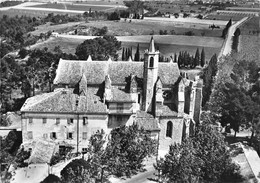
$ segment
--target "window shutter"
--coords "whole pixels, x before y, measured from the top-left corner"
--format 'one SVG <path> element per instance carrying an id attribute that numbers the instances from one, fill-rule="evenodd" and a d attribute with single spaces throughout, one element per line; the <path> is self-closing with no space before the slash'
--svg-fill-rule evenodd
<path id="1" fill-rule="evenodd" d="M 56 118 L 56 125 L 60 124 L 60 118 Z"/>

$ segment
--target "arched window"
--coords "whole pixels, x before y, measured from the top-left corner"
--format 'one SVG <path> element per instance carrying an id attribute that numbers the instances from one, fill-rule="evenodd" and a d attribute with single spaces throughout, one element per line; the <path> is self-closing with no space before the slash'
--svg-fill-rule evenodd
<path id="1" fill-rule="evenodd" d="M 173 125 L 171 121 L 168 121 L 167 123 L 166 136 L 166 137 L 170 137 L 171 139 L 172 135 L 172 131 Z"/>
<path id="2" fill-rule="evenodd" d="M 149 67 L 154 67 L 154 58 L 152 57 L 150 58 Z"/>

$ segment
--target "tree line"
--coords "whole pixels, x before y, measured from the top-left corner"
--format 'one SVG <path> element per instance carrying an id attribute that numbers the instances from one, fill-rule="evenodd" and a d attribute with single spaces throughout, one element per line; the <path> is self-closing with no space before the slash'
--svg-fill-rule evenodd
<path id="1" fill-rule="evenodd" d="M 214 79 L 214 83 L 212 87 L 212 93 L 208 102 L 206 103 L 205 108 L 211 111 L 212 117 L 211 116 L 212 121 L 219 121 L 223 127 L 227 127 L 227 126 L 235 131 L 235 136 L 242 129 L 251 129 L 252 133 L 250 142 L 257 147 L 258 153 L 260 153 L 260 109 L 260 78 L 259 71 L 260 73 L 260 68 L 254 60 L 251 61 L 245 60 L 233 55 L 233 57 L 231 56 L 224 58 L 224 62 L 218 65 L 218 70 L 219 74 Z"/>
<path id="2" fill-rule="evenodd" d="M 195 54 L 195 58 L 192 54 L 191 56 L 187 51 L 180 51 L 177 60 L 177 56 L 175 53 L 174 58 L 174 62 L 177 62 L 180 69 L 181 68 L 190 68 L 192 69 L 198 66 L 204 67 L 205 63 L 205 52 L 203 47 L 200 54 L 199 49 L 198 47 Z"/>

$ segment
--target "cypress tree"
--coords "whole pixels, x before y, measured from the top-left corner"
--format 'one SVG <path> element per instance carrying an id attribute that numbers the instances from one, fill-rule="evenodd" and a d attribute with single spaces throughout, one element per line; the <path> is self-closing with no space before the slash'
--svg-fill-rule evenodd
<path id="1" fill-rule="evenodd" d="M 175 52 L 174 57 L 174 62 L 176 63 L 178 61 L 177 58 L 177 54 Z"/>
<path id="2" fill-rule="evenodd" d="M 131 57 L 132 59 L 132 55 L 131 48 L 128 48 L 128 56 L 126 60 L 130 59 L 128 58 Z"/>
<path id="3" fill-rule="evenodd" d="M 232 24 L 232 20 L 230 19 L 226 26 L 228 30 L 230 28 Z"/>
<path id="4" fill-rule="evenodd" d="M 200 65 L 200 56 L 199 49 L 198 47 L 195 54 L 194 63 L 195 67 L 199 65 Z"/>
<path id="5" fill-rule="evenodd" d="M 215 53 L 211 58 L 207 67 L 203 69 L 203 75 L 202 77 L 204 86 L 202 90 L 202 96 L 203 94 L 202 101 L 202 107 L 205 106 L 205 105 L 209 100 L 211 93 L 212 90 L 214 77 L 216 76 L 217 72 L 217 56 Z"/>
<path id="6" fill-rule="evenodd" d="M 124 61 L 128 59 L 128 48 L 125 48 L 125 52 Z"/>
<path id="7" fill-rule="evenodd" d="M 134 61 L 140 61 L 140 56 L 139 47 L 139 43 L 137 46 L 137 49 L 135 54 Z"/>
<path id="8" fill-rule="evenodd" d="M 182 52 L 179 52 L 178 59 L 178 65 L 180 69 L 183 65 L 183 63 Z"/>
<path id="9" fill-rule="evenodd" d="M 122 55 L 122 61 L 126 60 L 125 59 L 124 57 L 125 55 L 125 50 L 123 46 Z"/>
<path id="10" fill-rule="evenodd" d="M 201 52 L 201 67 L 204 67 L 205 63 L 205 56 L 204 47 Z"/>

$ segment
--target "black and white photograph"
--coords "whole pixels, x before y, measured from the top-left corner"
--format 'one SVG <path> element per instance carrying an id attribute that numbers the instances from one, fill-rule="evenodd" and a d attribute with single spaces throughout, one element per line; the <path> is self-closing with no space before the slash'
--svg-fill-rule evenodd
<path id="1" fill-rule="evenodd" d="M 0 183 L 260 183 L 260 0 L 0 0 Z"/>

